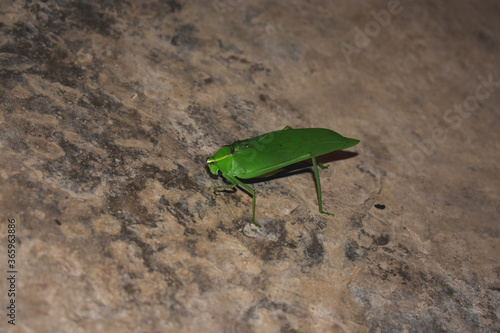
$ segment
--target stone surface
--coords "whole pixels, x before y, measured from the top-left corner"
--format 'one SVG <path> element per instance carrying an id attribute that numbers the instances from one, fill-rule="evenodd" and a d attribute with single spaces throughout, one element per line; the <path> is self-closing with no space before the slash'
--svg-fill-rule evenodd
<path id="1" fill-rule="evenodd" d="M 9 325 L 4 314 L 0 330 L 12 332 L 428 332 L 500 331 L 500 182 L 499 171 L 500 39 L 499 2 L 371 1 L 335 4 L 330 1 L 127 1 L 1 1 L 0 20 L 0 233 L 2 276 L 7 275 L 7 219 L 17 219 L 16 286 L 16 326 Z M 214 195 L 211 188 L 224 183 L 206 172 L 204 160 L 224 144 L 286 127 L 326 127 L 362 141 L 358 146 L 324 157 L 330 168 L 321 172 L 324 206 L 334 217 L 318 214 L 313 174 L 292 169 L 292 175 L 278 175 L 269 181 L 251 181 L 257 193 L 257 217 L 262 229 L 250 225 L 251 199 L 244 191 Z M 8 280 L 2 277 L 0 285 L 3 314 L 7 303 Z"/>

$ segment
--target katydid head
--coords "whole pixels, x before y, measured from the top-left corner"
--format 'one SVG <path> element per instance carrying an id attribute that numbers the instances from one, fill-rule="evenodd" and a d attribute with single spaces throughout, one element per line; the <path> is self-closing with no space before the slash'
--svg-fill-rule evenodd
<path id="1" fill-rule="evenodd" d="M 223 146 L 211 157 L 207 159 L 207 164 L 210 170 L 214 175 L 218 175 L 219 169 L 219 167 L 218 162 L 225 159 L 226 158 L 232 154 L 232 148 L 229 146 Z"/>
<path id="2" fill-rule="evenodd" d="M 209 162 L 210 159 L 208 159 L 207 162 L 208 167 L 211 173 L 215 175 L 218 175 L 219 169 L 217 162 Z"/>

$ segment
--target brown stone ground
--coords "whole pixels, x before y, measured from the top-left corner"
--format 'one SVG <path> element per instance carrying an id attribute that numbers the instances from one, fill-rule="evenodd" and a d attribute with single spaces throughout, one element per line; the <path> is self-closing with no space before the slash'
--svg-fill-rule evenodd
<path id="1" fill-rule="evenodd" d="M 2 267 L 0 294 L 2 332 L 472 332 L 500 331 L 500 179 L 499 175 L 500 71 L 500 4 L 496 0 L 476 2 L 426 1 L 254 1 L 42 1 L 0 0 L 0 260 Z M 361 140 L 361 144 L 323 159 L 331 168 L 321 171 L 324 207 L 336 216 L 319 215 L 313 177 L 311 171 L 277 175 L 270 180 L 249 182 L 257 193 L 257 219 L 262 229 L 251 226 L 251 197 L 242 190 L 214 195 L 211 188 L 225 183 L 205 171 L 205 160 L 222 145 L 286 127 L 324 127 Z M 15 296 L 8 297 L 7 219 L 16 219 Z M 15 326 L 8 324 L 7 307 L 11 298 L 16 301 Z"/>

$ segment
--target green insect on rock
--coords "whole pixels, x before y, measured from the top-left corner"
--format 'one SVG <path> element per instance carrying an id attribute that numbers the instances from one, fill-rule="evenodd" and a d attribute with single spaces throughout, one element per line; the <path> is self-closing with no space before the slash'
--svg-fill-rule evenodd
<path id="1" fill-rule="evenodd" d="M 315 128 L 293 129 L 288 126 L 281 130 L 268 133 L 252 138 L 235 142 L 230 145 L 223 146 L 211 157 L 206 160 L 210 171 L 217 176 L 219 172 L 232 184 L 214 187 L 214 193 L 221 189 L 230 188 L 240 186 L 252 194 L 252 221 L 255 225 L 259 226 L 255 221 L 255 215 L 256 195 L 253 189 L 240 180 L 273 175 L 286 166 L 306 160 L 311 159 L 315 175 L 320 213 L 330 215 L 334 214 L 323 211 L 322 206 L 321 188 L 317 165 L 323 169 L 327 167 L 316 161 L 316 157 L 335 151 L 348 148 L 358 144 L 359 140 L 345 137 L 329 129 Z"/>

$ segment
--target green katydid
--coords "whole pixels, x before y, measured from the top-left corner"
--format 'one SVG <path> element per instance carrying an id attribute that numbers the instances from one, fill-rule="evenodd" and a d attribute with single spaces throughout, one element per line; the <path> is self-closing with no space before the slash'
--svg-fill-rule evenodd
<path id="1" fill-rule="evenodd" d="M 240 186 L 249 192 L 252 196 L 252 221 L 255 225 L 259 226 L 255 221 L 255 210 L 256 194 L 252 188 L 243 183 L 240 179 L 247 179 L 270 176 L 280 171 L 286 166 L 306 160 L 311 159 L 313 166 L 316 181 L 320 214 L 334 215 L 322 210 L 321 188 L 317 165 L 323 169 L 327 167 L 316 161 L 316 157 L 335 151 L 351 147 L 357 144 L 359 140 L 344 137 L 330 129 L 316 128 L 294 129 L 287 126 L 282 130 L 268 133 L 252 138 L 235 142 L 230 145 L 223 146 L 211 157 L 206 160 L 211 172 L 216 176 L 220 170 L 223 177 L 232 184 L 214 187 L 214 194 L 220 189 L 231 188 Z"/>

